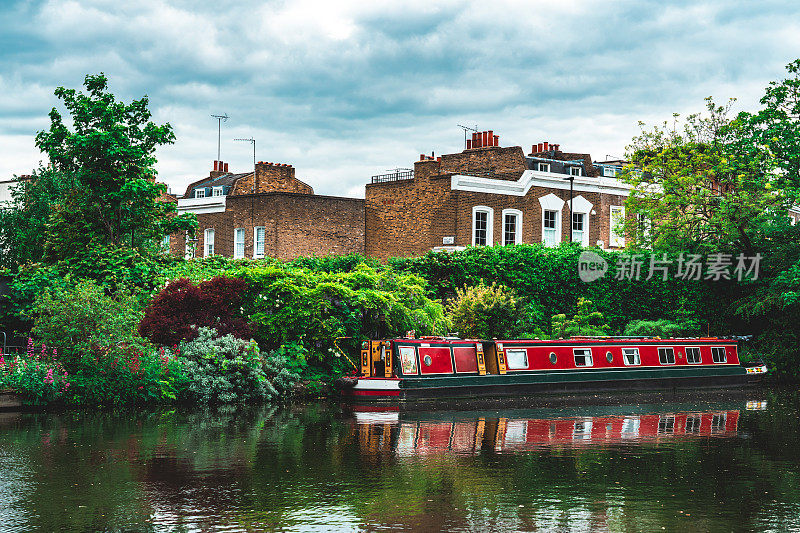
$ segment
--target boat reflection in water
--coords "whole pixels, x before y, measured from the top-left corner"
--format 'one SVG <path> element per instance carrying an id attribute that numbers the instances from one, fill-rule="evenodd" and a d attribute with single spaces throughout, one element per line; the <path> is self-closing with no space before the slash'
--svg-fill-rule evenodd
<path id="1" fill-rule="evenodd" d="M 737 435 L 740 410 L 736 409 L 716 409 L 697 411 L 648 412 L 623 414 L 612 413 L 587 416 L 578 412 L 549 417 L 527 411 L 511 411 L 479 413 L 449 412 L 410 413 L 395 411 L 355 411 L 354 416 L 354 427 L 363 451 L 378 453 L 393 453 L 399 456 L 423 456 L 442 453 L 473 454 L 489 451 L 500 453 L 540 450 L 550 447 L 581 447 L 611 445 L 640 444 L 678 439 L 732 437 Z"/>

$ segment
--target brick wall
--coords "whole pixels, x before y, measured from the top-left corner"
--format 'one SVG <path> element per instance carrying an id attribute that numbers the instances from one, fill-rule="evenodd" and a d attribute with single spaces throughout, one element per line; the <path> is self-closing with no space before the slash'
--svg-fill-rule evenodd
<path id="1" fill-rule="evenodd" d="M 306 194 L 313 194 L 313 188 L 295 177 L 295 169 L 292 165 L 286 164 L 270 163 L 258 162 L 255 168 L 255 192 L 260 193 L 266 193 L 275 191 L 279 191 Z"/>
<path id="2" fill-rule="evenodd" d="M 215 254 L 230 257 L 234 255 L 234 228 L 245 228 L 245 258 L 252 258 L 254 250 L 254 227 L 265 227 L 265 255 L 285 260 L 290 260 L 301 256 L 356 253 L 365 253 L 365 219 L 364 200 L 283 192 L 268 193 L 233 196 L 227 197 L 227 209 L 223 212 L 197 215 L 198 219 L 196 257 L 204 257 L 205 229 L 215 229 L 214 238 Z M 185 242 L 184 235 L 172 235 L 170 249 L 173 254 L 183 255 Z"/>

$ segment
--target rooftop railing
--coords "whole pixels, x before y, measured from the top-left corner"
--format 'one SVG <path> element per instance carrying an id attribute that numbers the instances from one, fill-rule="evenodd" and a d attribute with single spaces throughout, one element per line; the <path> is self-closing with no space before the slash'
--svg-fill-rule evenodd
<path id="1" fill-rule="evenodd" d="M 398 169 L 391 172 L 384 174 L 372 176 L 371 181 L 372 184 L 391 182 L 412 179 L 414 178 L 414 171 L 410 169 Z"/>

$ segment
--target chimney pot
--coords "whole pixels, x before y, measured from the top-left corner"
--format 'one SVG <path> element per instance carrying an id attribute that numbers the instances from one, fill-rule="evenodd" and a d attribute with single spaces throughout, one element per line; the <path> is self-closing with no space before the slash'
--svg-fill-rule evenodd
<path id="1" fill-rule="evenodd" d="M 420 154 L 420 161 L 423 161 L 425 159 L 425 155 L 424 154 Z"/>
<path id="2" fill-rule="evenodd" d="M 490 146 L 494 146 L 494 139 L 493 130 L 488 130 L 487 134 L 488 140 L 488 145 Z"/>
<path id="3" fill-rule="evenodd" d="M 543 141 L 543 151 L 545 152 L 549 151 L 549 142 L 545 141 L 544 143 Z"/>
<path id="4" fill-rule="evenodd" d="M 466 144 L 466 149 L 471 149 L 472 147 L 472 141 L 471 139 L 467 139 Z"/>
<path id="5" fill-rule="evenodd" d="M 213 165 L 213 169 L 214 171 L 218 171 L 219 160 L 214 160 Z"/>
<path id="6" fill-rule="evenodd" d="M 494 135 L 493 142 L 494 143 L 493 146 L 499 146 L 499 135 Z"/>
<path id="7" fill-rule="evenodd" d="M 224 163 L 224 172 L 227 173 L 228 173 L 228 163 Z"/>

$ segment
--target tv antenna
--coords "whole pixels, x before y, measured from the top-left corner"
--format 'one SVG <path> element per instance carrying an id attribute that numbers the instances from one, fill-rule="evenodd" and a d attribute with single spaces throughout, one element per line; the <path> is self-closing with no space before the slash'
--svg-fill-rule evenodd
<path id="1" fill-rule="evenodd" d="M 478 133 L 478 128 L 476 124 L 473 129 L 473 127 L 458 124 L 456 125 L 464 130 L 464 146 L 466 150 L 468 134 L 467 132 L 470 131 L 474 133 Z"/>
<path id="2" fill-rule="evenodd" d="M 226 113 L 222 115 L 214 114 L 210 115 L 218 120 L 218 156 L 217 160 L 219 161 L 221 156 L 220 152 L 221 130 L 221 124 L 224 120 L 226 122 L 230 118 Z"/>
<path id="3" fill-rule="evenodd" d="M 251 143 L 253 148 L 253 159 L 254 171 L 254 175 L 255 177 L 256 158 L 256 142 L 255 138 L 237 138 L 233 141 L 247 142 Z"/>

